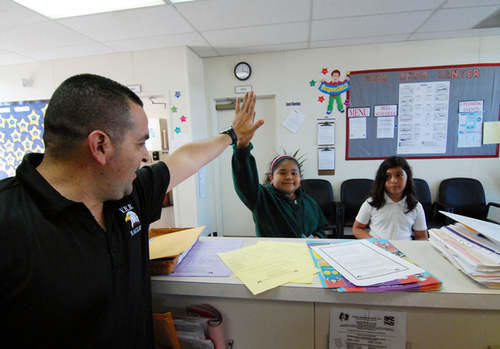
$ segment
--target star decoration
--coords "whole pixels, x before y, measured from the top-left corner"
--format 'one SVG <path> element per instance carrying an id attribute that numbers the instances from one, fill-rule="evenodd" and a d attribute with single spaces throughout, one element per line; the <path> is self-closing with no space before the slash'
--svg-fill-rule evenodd
<path id="1" fill-rule="evenodd" d="M 172 113 L 176 113 L 178 108 L 174 106 L 171 108 L 172 112 Z"/>
<path id="2" fill-rule="evenodd" d="M 29 123 L 23 120 L 21 120 L 18 124 L 19 130 L 22 132 L 28 132 L 28 129 Z"/>
<path id="3" fill-rule="evenodd" d="M 328 72 L 328 69 L 327 68 L 323 68 L 322 71 L 322 72 L 325 76 Z"/>
<path id="4" fill-rule="evenodd" d="M 31 134 L 31 138 L 32 140 L 41 139 L 41 131 L 34 127 L 31 131 L 28 132 Z"/>
<path id="5" fill-rule="evenodd" d="M 16 162 L 20 162 L 22 159 L 25 153 L 23 151 L 19 150 L 20 151 L 15 152 Z"/>
<path id="6" fill-rule="evenodd" d="M 321 96 L 318 98 L 318 101 L 322 103 L 325 99 L 323 98 L 325 97 Z"/>
<path id="7" fill-rule="evenodd" d="M 25 150 L 31 150 L 33 146 L 33 142 L 31 140 L 27 139 L 26 138 L 23 142 L 23 144 L 25 148 Z"/>
<path id="8" fill-rule="evenodd" d="M 310 83 L 310 86 L 315 86 L 316 82 L 315 80 L 312 80 L 308 83 Z"/>
<path id="9" fill-rule="evenodd" d="M 175 97 L 180 98 L 181 94 L 180 95 L 180 91 L 176 91 L 175 93 Z"/>
<path id="10" fill-rule="evenodd" d="M 346 99 L 344 103 L 345 106 L 348 107 L 350 106 L 350 100 Z"/>
<path id="11" fill-rule="evenodd" d="M 10 152 L 13 151 L 14 147 L 14 144 L 10 141 L 8 141 L 4 143 L 4 146 L 5 150 Z"/>
<path id="12" fill-rule="evenodd" d="M 174 131 L 175 132 L 178 134 L 181 132 L 180 128 L 178 127 L 176 127 Z"/>
<path id="13" fill-rule="evenodd" d="M 184 115 L 180 117 L 181 122 L 186 122 L 186 118 L 187 119 Z"/>
<path id="14" fill-rule="evenodd" d="M 14 166 L 15 161 L 15 157 L 11 154 L 10 154 L 4 159 L 7 161 L 7 165 L 10 166 Z"/>
<path id="15" fill-rule="evenodd" d="M 10 128 L 16 128 L 17 124 L 17 120 L 11 115 L 6 121 L 5 119 L 6 125 Z"/>
<path id="16" fill-rule="evenodd" d="M 48 104 L 46 104 L 45 107 L 44 107 L 40 110 L 42 111 L 44 116 L 45 116 L 45 113 L 48 106 Z"/>
<path id="17" fill-rule="evenodd" d="M 15 142 L 20 142 L 21 140 L 21 133 L 19 131 L 15 130 L 11 133 L 12 140 Z"/>
<path id="18" fill-rule="evenodd" d="M 39 120 L 41 116 L 39 115 L 33 110 L 32 112 L 28 117 L 30 120 L 30 125 L 39 125 Z"/>

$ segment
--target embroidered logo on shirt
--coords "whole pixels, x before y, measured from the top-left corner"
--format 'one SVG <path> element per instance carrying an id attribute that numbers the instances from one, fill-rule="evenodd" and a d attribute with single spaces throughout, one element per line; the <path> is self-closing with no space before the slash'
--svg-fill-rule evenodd
<path id="1" fill-rule="evenodd" d="M 138 216 L 133 210 L 133 209 L 132 205 L 128 204 L 127 206 L 124 206 L 118 209 L 123 213 L 125 213 L 125 222 L 129 223 L 130 225 L 130 232 L 131 236 L 133 236 L 137 233 L 141 231 L 142 228 L 141 223 Z"/>

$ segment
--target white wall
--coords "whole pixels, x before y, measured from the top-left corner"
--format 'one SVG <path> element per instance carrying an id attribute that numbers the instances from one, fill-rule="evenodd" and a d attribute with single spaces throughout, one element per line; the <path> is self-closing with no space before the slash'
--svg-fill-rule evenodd
<path id="1" fill-rule="evenodd" d="M 258 95 L 277 94 L 279 122 L 277 139 L 280 145 L 289 151 L 300 149 L 300 153 L 307 153 L 307 160 L 305 164 L 304 178 L 312 178 L 319 177 L 316 170 L 317 158 L 316 118 L 324 115 L 327 104 L 316 101 L 321 94 L 316 87 L 310 87 L 309 82 L 313 79 L 318 81 L 322 78 L 321 69 L 327 67 L 329 71 L 336 69 L 340 70 L 344 79 L 346 71 L 426 66 L 484 63 L 500 63 L 500 36 L 441 40 L 378 44 L 305 50 L 276 53 L 224 57 L 203 59 L 207 105 L 213 98 L 235 97 L 234 87 L 240 85 L 251 85 Z M 433 199 L 437 201 L 437 190 L 441 180 L 451 177 L 472 177 L 481 181 L 485 188 L 487 201 L 500 202 L 500 158 L 476 159 L 468 159 L 410 160 L 415 176 L 426 180 L 429 184 Z M 334 187 L 335 200 L 340 200 L 340 186 L 343 181 L 350 178 L 373 178 L 381 160 L 357 161 L 345 161 L 346 127 L 346 116 L 335 111 L 331 114 L 336 117 L 336 170 L 334 176 L 320 176 L 331 181 Z M 308 116 L 296 135 L 281 125 L 294 107 L 286 107 L 285 102 L 299 101 L 303 104 L 296 108 Z M 241 61 L 247 61 L 252 67 L 252 76 L 245 82 L 238 81 L 233 74 L 234 65 Z M 273 157 L 276 144 L 266 144 L 269 148 L 269 162 Z M 266 115 L 258 115 L 257 118 L 264 118 L 268 123 L 276 120 L 266 120 Z"/>

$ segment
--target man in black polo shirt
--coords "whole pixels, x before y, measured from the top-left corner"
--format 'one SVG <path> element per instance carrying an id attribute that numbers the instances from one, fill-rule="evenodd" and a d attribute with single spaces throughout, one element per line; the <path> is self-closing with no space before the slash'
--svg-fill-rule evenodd
<path id="1" fill-rule="evenodd" d="M 149 160 L 145 142 L 149 135 L 147 118 L 140 99 L 126 87 L 111 80 L 96 75 L 82 74 L 68 79 L 54 92 L 45 116 L 45 154 L 27 154 L 17 170 L 16 176 L 0 181 L 0 347 L 6 348 L 154 348 L 153 337 L 148 242 L 148 225 L 160 217 L 163 199 L 166 192 L 193 174 L 216 157 L 231 143 L 251 137 L 264 121 L 254 122 L 255 94 L 247 94 L 241 107 L 238 99 L 233 128 L 208 140 L 190 143 L 178 149 L 163 162 L 139 169 L 141 162 Z"/>

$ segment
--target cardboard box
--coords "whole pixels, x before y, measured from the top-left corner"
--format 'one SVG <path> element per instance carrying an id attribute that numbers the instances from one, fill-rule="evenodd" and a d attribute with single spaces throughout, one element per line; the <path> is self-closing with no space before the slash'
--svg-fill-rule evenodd
<path id="1" fill-rule="evenodd" d="M 170 274 L 181 260 L 181 255 L 195 243 L 204 227 L 200 227 L 198 228 L 165 228 L 149 229 L 150 248 L 150 265 L 151 275 L 157 275 Z M 185 234 L 179 233 L 185 230 Z M 151 241 L 154 237 L 155 239 Z"/>

